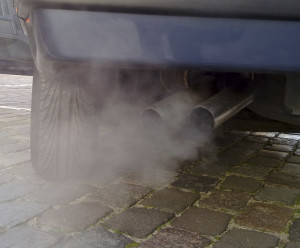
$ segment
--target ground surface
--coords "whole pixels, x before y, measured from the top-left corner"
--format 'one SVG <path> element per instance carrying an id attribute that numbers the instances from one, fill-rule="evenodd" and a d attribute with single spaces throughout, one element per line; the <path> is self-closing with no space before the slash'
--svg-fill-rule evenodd
<path id="1" fill-rule="evenodd" d="M 12 77 L 0 75 L 0 247 L 37 247 L 41 248 L 52 247 L 137 247 L 185 247 L 230 247 L 244 248 L 251 247 L 282 247 L 295 248 L 300 246 L 300 135 L 276 133 L 226 133 L 216 137 L 212 144 L 215 148 L 213 154 L 208 152 L 201 155 L 198 160 L 182 162 L 176 173 L 166 170 L 149 170 L 147 177 L 140 177 L 133 171 L 123 173 L 114 178 L 100 179 L 96 177 L 83 180 L 63 182 L 47 182 L 37 176 L 32 168 L 30 161 L 29 141 L 31 77 Z"/>

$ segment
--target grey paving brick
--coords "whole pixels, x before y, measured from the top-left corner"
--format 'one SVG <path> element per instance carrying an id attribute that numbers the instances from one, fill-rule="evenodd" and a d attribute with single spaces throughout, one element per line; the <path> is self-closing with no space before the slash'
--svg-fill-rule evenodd
<path id="1" fill-rule="evenodd" d="M 273 144 L 269 145 L 266 145 L 264 149 L 267 150 L 275 151 L 284 152 L 291 152 L 293 150 L 293 146 L 278 144 Z"/>
<path id="2" fill-rule="evenodd" d="M 290 227 L 289 234 L 289 238 L 291 241 L 300 242 L 300 218 L 299 218 L 295 220 L 294 221 Z"/>
<path id="3" fill-rule="evenodd" d="M 113 207 L 122 208 L 130 206 L 136 202 L 143 197 L 151 192 L 151 188 L 133 185 L 123 184 L 114 184 L 102 189 L 101 191 L 93 194 L 88 197 L 87 197 L 86 201 L 91 202 L 100 202 L 105 205 Z"/>
<path id="4" fill-rule="evenodd" d="M 72 204 L 58 209 L 52 210 L 44 214 L 40 217 L 38 221 L 41 225 L 52 228 L 54 230 L 59 230 L 72 232 L 73 231 L 79 231 L 84 229 L 95 223 L 102 218 L 111 212 L 111 209 L 100 205 L 96 203 L 80 203 L 78 204 Z"/>
<path id="5" fill-rule="evenodd" d="M 289 205 L 294 205 L 296 201 L 300 198 L 300 190 L 287 188 L 286 187 L 272 186 L 265 186 L 260 192 L 256 194 L 254 198 L 257 200 L 268 201 L 273 201 L 282 202 Z"/>
<path id="6" fill-rule="evenodd" d="M 295 163 L 300 164 L 300 156 L 290 156 L 292 157 L 288 158 L 287 162 L 291 163 Z"/>
<path id="7" fill-rule="evenodd" d="M 152 238 L 141 245 L 140 248 L 158 248 L 156 247 L 165 248 L 201 248 L 206 246 L 210 244 L 210 240 L 195 233 L 188 232 L 186 231 L 173 228 L 167 228 L 162 230 L 157 234 L 152 237 Z"/>
<path id="8" fill-rule="evenodd" d="M 190 208 L 179 217 L 175 219 L 173 223 L 171 223 L 172 226 L 178 228 L 197 233 L 204 235 L 212 235 L 210 236 L 218 235 L 222 233 L 226 230 L 228 223 L 232 216 L 226 213 L 214 211 L 208 209 L 198 208 Z"/>
<path id="9" fill-rule="evenodd" d="M 251 141 L 243 141 L 239 143 L 236 146 L 238 147 L 251 149 L 255 150 L 259 150 L 263 148 L 264 147 L 264 143 L 257 142 Z"/>
<path id="10" fill-rule="evenodd" d="M 0 211 L 1 215 L 0 222 L 0 228 L 10 228 L 28 221 L 29 220 L 40 214 L 47 209 L 47 205 L 29 202 L 10 202 L 6 203 L 0 204 Z"/>
<path id="11" fill-rule="evenodd" d="M 221 154 L 222 155 L 218 157 L 221 161 L 225 160 L 226 162 L 226 157 L 229 161 L 233 161 L 235 164 L 244 162 L 256 153 L 256 150 L 243 148 L 235 147 L 234 147 L 230 149 Z"/>
<path id="12" fill-rule="evenodd" d="M 210 177 L 201 176 L 185 175 L 181 175 L 176 181 L 172 183 L 172 187 L 173 186 L 181 188 L 195 190 L 201 192 L 206 192 L 215 187 L 219 179 Z"/>
<path id="13" fill-rule="evenodd" d="M 178 212 L 183 210 L 188 206 L 192 204 L 198 199 L 200 198 L 200 195 L 196 193 L 190 192 L 185 192 L 172 188 L 167 188 L 160 191 L 157 191 L 149 198 L 144 199 L 141 203 L 142 205 L 154 207 L 168 210 L 174 212 Z"/>
<path id="14" fill-rule="evenodd" d="M 24 143 L 19 143 L 8 145 L 1 146 L 0 151 L 0 153 L 4 154 L 9 153 L 17 152 L 25 150 L 29 150 L 30 145 L 28 144 L 30 143 L 26 143 L 22 142 Z"/>
<path id="15" fill-rule="evenodd" d="M 300 164 L 287 163 L 287 165 L 286 163 L 280 171 L 281 173 L 285 173 L 295 175 L 300 175 Z"/>
<path id="16" fill-rule="evenodd" d="M 254 132 L 253 135 L 255 136 L 259 136 L 271 138 L 276 136 L 278 133 L 276 132 Z"/>
<path id="17" fill-rule="evenodd" d="M 56 235 L 52 234 L 33 228 L 25 226 L 21 226 L 12 229 L 0 235 L 0 247 L 3 248 L 29 248 L 27 247 L 34 248 L 46 248 L 51 247 L 59 241 L 60 237 Z"/>
<path id="18" fill-rule="evenodd" d="M 28 196 L 27 199 L 33 201 L 50 204 L 51 205 L 56 205 L 65 203 L 69 202 L 94 191 L 95 191 L 95 188 L 85 185 L 77 183 L 73 182 L 75 183 L 60 183 L 52 184 L 49 186 L 35 193 Z"/>
<path id="19" fill-rule="evenodd" d="M 0 147 L 3 146 L 10 144 L 14 144 L 18 142 L 18 140 L 11 136 L 8 137 L 0 138 Z"/>
<path id="20" fill-rule="evenodd" d="M 286 248 L 300 248 L 300 242 L 288 242 L 285 247 Z"/>
<path id="21" fill-rule="evenodd" d="M 154 209 L 138 208 L 129 208 L 123 212 L 114 216 L 110 219 L 106 221 L 104 225 L 109 228 L 123 232 L 137 238 L 144 238 L 154 231 L 156 228 L 170 220 L 174 215 L 170 213 L 165 212 Z"/>
<path id="22" fill-rule="evenodd" d="M 243 226 L 263 231 L 278 232 L 282 232 L 286 229 L 288 222 L 293 216 L 293 210 L 286 207 L 273 204 L 259 203 L 254 203 L 247 206 L 245 211 L 235 218 L 235 223 Z"/>
<path id="23" fill-rule="evenodd" d="M 232 169 L 231 173 L 236 174 L 251 177 L 256 177 L 261 179 L 263 178 L 270 173 L 273 169 L 274 168 L 262 166 L 257 165 L 253 165 L 243 164 Z"/>
<path id="24" fill-rule="evenodd" d="M 128 172 L 127 175 L 122 178 L 122 182 L 128 184 L 143 186 L 151 187 L 155 188 L 160 187 L 168 183 L 173 180 L 173 179 L 176 175 L 176 173 L 171 171 L 159 170 L 152 170 L 144 169 L 146 170 L 142 173 L 134 172 Z"/>
<path id="25" fill-rule="evenodd" d="M 267 248 L 276 247 L 279 241 L 277 237 L 267 234 L 254 231 L 245 230 L 239 229 L 232 229 L 222 236 L 221 240 L 213 247 L 216 248 L 234 248 L 232 247 L 241 248 Z"/>
<path id="26" fill-rule="evenodd" d="M 297 144 L 298 142 L 297 140 L 289 139 L 281 138 L 277 137 L 273 139 L 272 139 L 271 143 L 280 144 L 288 145 L 293 146 Z"/>
<path id="27" fill-rule="evenodd" d="M 24 183 L 13 182 L 2 185 L 0 185 L 0 202 L 8 201 L 11 200 L 22 197 L 34 191 L 36 191 L 39 189 L 37 185 L 36 185 L 25 183 Z"/>
<path id="28" fill-rule="evenodd" d="M 3 184 L 4 184 L 9 182 L 13 180 L 13 177 L 8 175 L 5 175 L 5 173 L 1 174 L 0 175 L 0 187 L 2 183 Z"/>
<path id="29" fill-rule="evenodd" d="M 250 192 L 248 193 L 254 192 L 259 189 L 262 185 L 262 182 L 256 179 L 255 179 L 248 177 L 244 177 L 233 175 L 226 177 L 224 181 L 221 185 L 221 188 L 224 189 L 228 189 L 236 191 Z"/>
<path id="30" fill-rule="evenodd" d="M 275 172 L 274 172 L 267 176 L 265 182 L 269 184 L 273 184 L 284 185 L 297 188 L 300 188 L 300 176 L 295 175 L 291 175 Z"/>
<path id="31" fill-rule="evenodd" d="M 20 164 L 16 166 L 14 166 L 3 171 L 3 173 L 7 175 L 11 175 L 24 178 L 27 177 L 32 177 L 36 176 L 36 172 L 35 172 L 31 163 L 32 162 L 25 162 L 27 163 Z"/>
<path id="32" fill-rule="evenodd" d="M 287 157 L 288 153 L 284 152 L 274 151 L 264 150 L 262 150 L 258 152 L 258 156 L 271 158 L 278 159 L 285 159 L 283 158 Z"/>
<path id="33" fill-rule="evenodd" d="M 11 153 L 3 155 L 0 155 L 0 168 L 7 168 L 7 167 L 15 165 L 26 162 L 30 160 L 30 153 L 28 152 L 14 152 L 16 153 Z"/>
<path id="34" fill-rule="evenodd" d="M 266 157 L 257 156 L 245 162 L 247 164 L 252 165 L 256 165 L 260 166 L 269 167 L 275 168 L 281 165 L 283 163 L 280 160 Z"/>
<path id="35" fill-rule="evenodd" d="M 249 134 L 250 136 L 250 131 L 230 131 L 229 133 L 233 135 L 244 137 L 248 136 Z"/>
<path id="36" fill-rule="evenodd" d="M 229 133 L 225 133 L 215 137 L 215 138 L 213 142 L 214 146 L 221 148 L 225 148 L 230 146 L 239 141 L 243 138 L 240 136 L 233 135 Z"/>
<path id="37" fill-rule="evenodd" d="M 55 246 L 55 248 L 90 248 L 119 248 L 124 247 L 128 244 L 132 242 L 132 241 L 119 234 L 117 234 L 109 232 L 103 228 L 102 227 L 98 227 L 98 228 L 89 229 L 89 230 L 79 233 L 78 233 L 73 236 L 68 240 L 60 243 Z"/>
<path id="38" fill-rule="evenodd" d="M 262 143 L 266 143 L 268 141 L 268 137 L 264 137 L 252 135 L 248 136 L 244 139 L 244 141 L 257 142 Z"/>
<path id="39" fill-rule="evenodd" d="M 286 134 L 282 133 L 277 137 L 281 138 L 290 139 L 296 140 L 300 140 L 300 135 L 296 134 Z"/>
<path id="40" fill-rule="evenodd" d="M 198 203 L 202 206 L 206 206 L 210 207 L 223 209 L 227 210 L 231 210 L 238 211 L 242 208 L 246 206 L 246 202 L 247 203 L 251 196 L 250 194 L 241 192 L 224 191 L 218 190 L 212 190 L 210 195 L 206 198 L 204 198 Z"/>
<path id="41" fill-rule="evenodd" d="M 186 170 L 187 173 L 198 175 L 208 175 L 214 177 L 219 177 L 223 175 L 231 166 L 228 165 L 228 163 L 223 163 L 223 162 L 219 160 L 214 160 L 216 161 L 210 161 L 203 163 L 196 163 L 192 165 L 188 168 Z"/>

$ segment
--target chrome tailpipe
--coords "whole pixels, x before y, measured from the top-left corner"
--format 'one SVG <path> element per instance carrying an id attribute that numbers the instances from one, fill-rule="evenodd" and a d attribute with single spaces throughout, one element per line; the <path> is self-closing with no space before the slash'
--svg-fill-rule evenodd
<path id="1" fill-rule="evenodd" d="M 199 104 L 209 97 L 208 95 L 201 94 L 193 92 L 189 90 L 185 90 L 174 94 L 144 109 L 140 116 L 142 124 L 147 131 L 154 132 L 158 132 L 163 133 L 165 132 L 170 133 L 174 133 L 178 132 L 184 128 L 187 124 L 189 119 L 189 115 L 192 110 L 195 106 Z"/>
<path id="2" fill-rule="evenodd" d="M 254 98 L 254 91 L 253 87 L 249 87 L 244 89 L 239 89 L 235 87 L 230 87 L 221 91 L 215 95 L 194 107 L 190 114 L 190 121 L 195 128 L 200 131 L 210 131 L 216 128 L 245 108 L 250 104 L 251 104 Z"/>
<path id="3" fill-rule="evenodd" d="M 253 87 L 247 87 L 243 89 L 233 86 L 224 89 L 212 96 L 211 93 L 199 93 L 186 90 L 172 95 L 146 108 L 141 114 L 141 120 L 144 127 L 149 131 L 158 133 L 177 133 L 189 128 L 197 130 L 201 132 L 206 131 L 210 131 L 216 128 L 246 107 L 254 100 L 254 91 Z"/>

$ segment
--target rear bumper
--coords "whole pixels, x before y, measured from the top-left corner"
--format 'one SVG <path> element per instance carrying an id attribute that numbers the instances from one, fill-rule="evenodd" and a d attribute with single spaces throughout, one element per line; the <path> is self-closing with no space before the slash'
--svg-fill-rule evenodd
<path id="1" fill-rule="evenodd" d="M 227 18 L 265 19 L 280 20 L 300 20 L 300 2 L 293 0 L 219 0 L 188 0 L 190 1 L 178 0 L 124 0 L 16 0 L 19 5 L 19 16 L 23 18 L 27 18 L 32 9 L 39 8 L 64 9 L 85 10 L 103 12 L 108 12 L 129 13 L 185 16 L 193 16 Z"/>
<path id="2" fill-rule="evenodd" d="M 64 10 L 42 9 L 36 9 L 32 14 L 34 33 L 36 45 L 37 60 L 41 65 L 45 61 L 93 62 L 109 66 L 134 67 L 197 67 L 229 70 L 274 71 L 300 71 L 300 21 L 264 20 L 224 18 L 151 15 Z"/>

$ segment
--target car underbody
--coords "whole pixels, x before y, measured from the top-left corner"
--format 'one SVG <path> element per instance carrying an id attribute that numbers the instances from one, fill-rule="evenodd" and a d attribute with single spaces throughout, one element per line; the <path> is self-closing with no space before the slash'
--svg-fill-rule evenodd
<path id="1" fill-rule="evenodd" d="M 86 122 L 77 120 L 89 120 L 100 111 L 107 98 L 116 95 L 126 102 L 138 102 L 144 107 L 136 117 L 153 136 L 162 133 L 178 134 L 190 129 L 193 133 L 211 132 L 215 129 L 274 131 L 290 130 L 297 131 L 300 125 L 300 101 L 298 95 L 300 91 L 300 52 L 299 48 L 300 32 L 300 4 L 293 1 L 284 2 L 276 0 L 253 1 L 215 0 L 208 3 L 202 0 L 185 2 L 181 1 L 132 1 L 59 0 L 45 1 L 20 0 L 15 2 L 7 1 L 9 20 L 4 14 L 0 20 L 10 22 L 14 29 L 11 34 L 0 34 L 4 45 L 12 51 L 1 55 L 1 73 L 34 74 L 32 113 L 32 130 L 31 139 L 33 164 L 42 175 L 53 177 L 63 177 L 81 173 L 80 163 L 96 146 L 93 139 L 97 121 Z M 31 49 L 26 52 L 19 53 L 27 43 Z M 71 155 L 75 152 L 80 155 L 76 158 Z M 10 48 L 16 43 L 18 48 Z M 95 161 L 90 163 L 91 168 Z M 118 89 L 118 94 L 113 93 Z"/>

